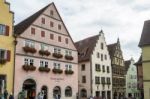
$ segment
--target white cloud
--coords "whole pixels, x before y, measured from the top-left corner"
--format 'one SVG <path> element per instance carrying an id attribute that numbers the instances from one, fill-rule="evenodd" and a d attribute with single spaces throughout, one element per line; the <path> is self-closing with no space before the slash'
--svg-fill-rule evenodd
<path id="1" fill-rule="evenodd" d="M 150 8 L 148 5 L 150 4 L 149 0 L 97 0 L 45 0 L 30 0 L 32 1 L 24 0 L 7 0 L 11 3 L 11 7 L 15 14 L 15 19 L 17 24 L 19 22 L 28 16 L 32 14 L 46 5 L 51 2 L 54 1 L 58 9 L 60 14 L 64 20 L 65 23 L 74 41 L 77 41 L 92 35 L 98 34 L 102 27 L 103 31 L 104 29 L 106 39 L 109 44 L 112 43 L 116 42 L 118 37 L 119 37 L 121 42 L 124 53 L 124 58 L 129 60 L 132 55 L 136 60 L 139 58 L 140 53 L 140 49 L 138 48 L 138 44 L 142 30 L 144 21 L 150 18 Z"/>

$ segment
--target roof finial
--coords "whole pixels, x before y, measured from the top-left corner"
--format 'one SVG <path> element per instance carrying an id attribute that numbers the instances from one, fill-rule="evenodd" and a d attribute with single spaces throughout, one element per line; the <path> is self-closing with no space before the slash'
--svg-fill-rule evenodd
<path id="1" fill-rule="evenodd" d="M 121 42 L 120 41 L 118 36 L 117 42 Z"/>
<path id="2" fill-rule="evenodd" d="M 101 32 L 100 30 L 99 34 L 103 33 L 103 30 L 101 28 Z"/>

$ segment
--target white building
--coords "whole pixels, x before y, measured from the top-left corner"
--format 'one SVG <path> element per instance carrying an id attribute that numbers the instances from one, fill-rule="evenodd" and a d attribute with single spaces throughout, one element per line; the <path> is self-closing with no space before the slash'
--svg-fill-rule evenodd
<path id="1" fill-rule="evenodd" d="M 133 59 L 127 61 L 125 61 L 126 71 L 127 71 L 126 78 L 126 96 L 127 98 L 130 93 L 132 96 L 132 97 L 136 97 L 136 99 L 138 99 L 138 95 L 139 97 L 138 92 L 139 94 L 137 87 L 137 69 L 135 65 L 133 64 L 135 63 Z"/>
<path id="2" fill-rule="evenodd" d="M 112 99 L 112 79 L 111 62 L 105 39 L 103 31 L 100 31 L 100 34 L 92 37 L 90 37 L 75 43 L 76 47 L 78 51 L 79 61 L 79 78 L 78 76 L 79 82 L 79 99 L 84 99 L 91 96 L 100 96 L 107 99 Z"/>

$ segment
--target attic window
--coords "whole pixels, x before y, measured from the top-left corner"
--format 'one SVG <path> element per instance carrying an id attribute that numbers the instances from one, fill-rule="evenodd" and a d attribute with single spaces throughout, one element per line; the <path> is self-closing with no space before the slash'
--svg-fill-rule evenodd
<path id="1" fill-rule="evenodd" d="M 53 10 L 50 10 L 50 15 L 54 15 L 54 14 Z"/>

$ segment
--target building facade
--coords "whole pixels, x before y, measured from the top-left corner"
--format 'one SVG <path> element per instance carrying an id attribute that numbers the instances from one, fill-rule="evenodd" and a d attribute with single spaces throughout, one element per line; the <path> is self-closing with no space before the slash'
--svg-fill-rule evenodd
<path id="1" fill-rule="evenodd" d="M 121 48 L 119 39 L 118 38 L 117 43 L 112 44 L 108 45 L 108 48 L 111 60 L 112 72 L 112 87 L 113 85 L 112 89 L 113 95 L 113 99 L 117 99 L 123 96 L 125 96 L 126 88 L 125 79 L 126 81 L 125 74 L 125 66 L 124 62 L 123 55 Z"/>
<path id="2" fill-rule="evenodd" d="M 5 89 L 7 90 L 9 94 L 12 92 L 13 92 L 13 79 L 14 63 L 14 45 L 13 30 L 14 18 L 14 14 L 11 10 L 10 12 L 10 4 L 4 0 L 0 0 L 0 14 L 1 12 L 0 17 L 0 95 L 3 94 Z"/>
<path id="3" fill-rule="evenodd" d="M 144 25 L 143 30 L 141 36 L 140 43 L 139 41 L 139 46 L 142 50 L 142 61 L 143 73 L 143 77 L 144 91 L 144 99 L 150 99 L 150 75 L 149 77 L 150 73 L 150 52 L 149 54 L 150 48 L 150 38 L 149 40 L 150 34 L 150 27 L 149 29 L 150 24 L 150 20 L 148 20 L 144 22 Z"/>
<path id="4" fill-rule="evenodd" d="M 99 35 L 93 36 L 75 43 L 77 50 L 78 48 L 79 64 L 79 99 L 86 99 L 91 96 L 97 96 L 108 99 L 112 99 L 112 81 L 111 77 L 112 73 L 111 68 L 111 62 L 105 39 L 103 31 L 101 31 Z"/>
<path id="5" fill-rule="evenodd" d="M 139 93 L 137 83 L 138 85 L 137 80 L 137 69 L 135 65 L 133 64 L 135 63 L 133 59 L 132 57 L 130 60 L 125 61 L 126 73 L 127 71 L 126 76 L 126 97 L 128 97 L 130 93 L 132 96 L 132 97 L 136 97 L 134 98 L 139 99 Z"/>
<path id="6" fill-rule="evenodd" d="M 137 68 L 137 77 L 138 85 L 139 95 L 140 99 L 144 99 L 144 95 L 143 82 L 143 72 L 142 61 L 142 57 L 141 55 L 139 59 L 135 64 Z"/>
<path id="7" fill-rule="evenodd" d="M 53 2 L 29 17 L 15 26 L 15 33 L 17 45 L 16 44 L 15 63 L 15 89 L 14 93 L 15 99 L 22 94 L 24 94 L 26 99 L 36 99 L 39 92 L 45 93 L 44 94 L 44 99 L 53 99 L 57 97 L 59 97 L 62 99 L 76 99 L 78 90 L 78 60 L 77 51 L 74 45 L 73 41 L 68 32 L 64 24 L 62 19 L 59 14 Z"/>

